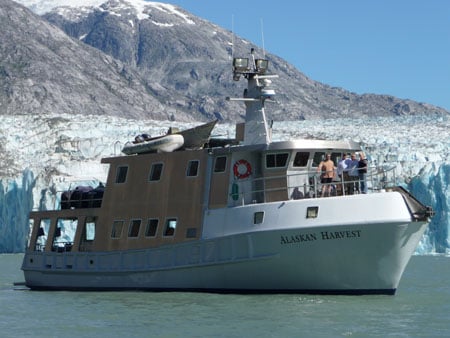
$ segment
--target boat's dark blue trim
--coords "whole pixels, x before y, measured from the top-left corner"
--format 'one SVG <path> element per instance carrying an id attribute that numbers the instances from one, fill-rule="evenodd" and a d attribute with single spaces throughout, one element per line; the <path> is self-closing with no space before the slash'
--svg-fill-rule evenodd
<path id="1" fill-rule="evenodd" d="M 340 290 L 336 290 L 330 289 L 330 290 L 294 289 L 287 290 L 279 289 L 262 290 L 256 289 L 219 289 L 197 288 L 128 288 L 122 287 L 106 288 L 102 287 L 102 288 L 89 287 L 85 288 L 79 287 L 59 287 L 37 286 L 28 286 L 31 290 L 40 291 L 56 291 L 54 290 L 67 291 L 135 291 L 162 292 L 194 292 L 205 293 L 228 294 L 299 294 L 322 295 L 393 295 L 396 293 L 396 289 L 362 289 Z"/>

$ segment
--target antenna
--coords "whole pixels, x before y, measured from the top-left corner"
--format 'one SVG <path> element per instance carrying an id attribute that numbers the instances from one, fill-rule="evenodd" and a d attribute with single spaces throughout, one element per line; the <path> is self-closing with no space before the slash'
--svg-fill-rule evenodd
<path id="1" fill-rule="evenodd" d="M 231 27 L 232 25 L 231 34 L 232 32 L 231 41 L 231 56 L 233 60 L 234 56 L 234 16 L 232 13 Z"/>
<path id="2" fill-rule="evenodd" d="M 263 21 L 262 17 L 260 20 L 261 28 L 262 44 L 263 52 L 263 56 L 265 59 L 265 53 L 264 38 L 263 22 Z"/>

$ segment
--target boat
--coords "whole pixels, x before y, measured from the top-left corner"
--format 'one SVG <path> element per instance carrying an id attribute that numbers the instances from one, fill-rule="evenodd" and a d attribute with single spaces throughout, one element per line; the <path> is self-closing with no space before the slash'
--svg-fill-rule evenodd
<path id="1" fill-rule="evenodd" d="M 122 150 L 123 153 L 129 155 L 156 152 L 171 152 L 181 148 L 186 149 L 198 149 L 203 148 L 206 143 L 211 139 L 211 133 L 218 120 L 214 120 L 207 123 L 188 129 L 180 131 L 178 128 L 170 127 L 165 135 L 154 137 L 152 137 L 148 134 L 141 134 L 135 137 L 134 141 L 128 142 L 125 145 Z"/>
<path id="2" fill-rule="evenodd" d="M 26 286 L 33 290 L 131 290 L 236 293 L 383 294 L 395 294 L 403 273 L 433 214 L 433 210 L 396 183 L 395 171 L 388 167 L 367 166 L 367 174 L 360 179 L 344 175 L 325 181 L 321 180 L 323 159 L 328 156 L 338 166 L 338 159 L 347 154 L 364 153 L 362 146 L 354 141 L 306 140 L 272 141 L 272 123 L 266 118 L 265 107 L 276 102 L 272 83 L 277 77 L 269 71 L 269 59 L 256 58 L 253 49 L 248 57 L 233 57 L 233 77 L 235 81 L 246 80 L 247 86 L 241 98 L 226 98 L 242 102 L 245 106 L 245 121 L 236 125 L 235 139 L 214 140 L 192 147 L 180 147 L 167 152 L 153 151 L 104 158 L 101 162 L 109 167 L 100 202 L 75 204 L 53 210 L 32 210 L 29 215 L 31 231 L 22 264 Z M 357 188 L 367 183 L 367 193 Z"/>
<path id="3" fill-rule="evenodd" d="M 127 142 L 122 150 L 123 153 L 129 155 L 136 154 L 140 154 L 152 152 L 171 152 L 182 147 L 184 143 L 184 139 L 182 135 L 178 134 L 169 134 L 157 137 L 148 137 L 147 134 L 137 135 L 134 142 Z"/>

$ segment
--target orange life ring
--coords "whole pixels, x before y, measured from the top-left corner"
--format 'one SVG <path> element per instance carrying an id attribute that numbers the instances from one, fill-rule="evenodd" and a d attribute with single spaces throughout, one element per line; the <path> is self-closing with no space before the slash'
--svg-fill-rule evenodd
<path id="1" fill-rule="evenodd" d="M 236 161 L 233 167 L 234 176 L 238 179 L 242 179 L 246 178 L 250 176 L 252 172 L 252 170 L 251 166 L 249 162 L 243 159 Z"/>

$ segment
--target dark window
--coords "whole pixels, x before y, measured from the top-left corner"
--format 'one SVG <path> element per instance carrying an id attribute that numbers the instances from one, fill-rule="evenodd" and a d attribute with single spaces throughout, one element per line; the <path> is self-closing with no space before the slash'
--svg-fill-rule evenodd
<path id="1" fill-rule="evenodd" d="M 116 177 L 116 183 L 124 183 L 126 180 L 128 168 L 127 166 L 120 166 L 117 168 Z"/>
<path id="2" fill-rule="evenodd" d="M 339 161 L 342 157 L 342 153 L 338 153 L 334 152 L 331 154 L 331 158 L 335 164 L 337 167 L 337 165 Z"/>
<path id="3" fill-rule="evenodd" d="M 197 176 L 198 172 L 199 162 L 198 160 L 192 160 L 188 162 L 187 172 L 186 175 L 189 176 Z"/>
<path id="4" fill-rule="evenodd" d="M 321 161 L 325 160 L 325 152 L 316 152 L 314 155 L 313 162 L 312 166 L 314 167 L 318 167 Z"/>
<path id="5" fill-rule="evenodd" d="M 129 237 L 138 237 L 141 223 L 141 220 L 137 219 L 133 220 L 132 219 L 129 225 L 128 236 Z"/>
<path id="6" fill-rule="evenodd" d="M 156 235 L 158 225 L 159 221 L 158 219 L 149 219 L 146 227 L 145 236 L 148 237 L 155 237 Z"/>
<path id="7" fill-rule="evenodd" d="M 161 163 L 157 163 L 152 165 L 149 178 L 150 181 L 156 181 L 160 180 L 162 173 L 163 168 L 163 164 Z"/>
<path id="8" fill-rule="evenodd" d="M 318 216 L 318 211 L 319 207 L 315 206 L 316 207 L 308 207 L 307 210 L 306 218 L 317 218 Z"/>
<path id="9" fill-rule="evenodd" d="M 226 156 L 220 156 L 222 157 L 217 157 L 215 161 L 214 172 L 217 173 L 223 172 L 226 170 L 226 166 L 227 158 Z"/>
<path id="10" fill-rule="evenodd" d="M 177 224 L 177 219 L 174 218 L 170 218 L 166 220 L 166 228 L 165 226 L 164 236 L 173 236 L 175 232 Z"/>
<path id="11" fill-rule="evenodd" d="M 293 166 L 296 167 L 306 167 L 309 157 L 309 152 L 297 152 L 294 159 Z"/>
<path id="12" fill-rule="evenodd" d="M 258 212 L 255 212 L 254 215 L 254 224 L 259 224 L 263 223 L 264 217 L 264 212 L 262 211 Z"/>
<path id="13" fill-rule="evenodd" d="M 281 153 L 277 154 L 267 154 L 266 157 L 266 167 L 269 168 L 273 168 L 278 167 L 276 168 L 284 167 L 286 166 L 289 155 L 288 153 Z"/>
<path id="14" fill-rule="evenodd" d="M 111 237 L 116 239 L 121 237 L 122 233 L 122 232 L 124 221 L 120 220 L 121 221 L 114 221 L 113 224 L 111 233 Z"/>

